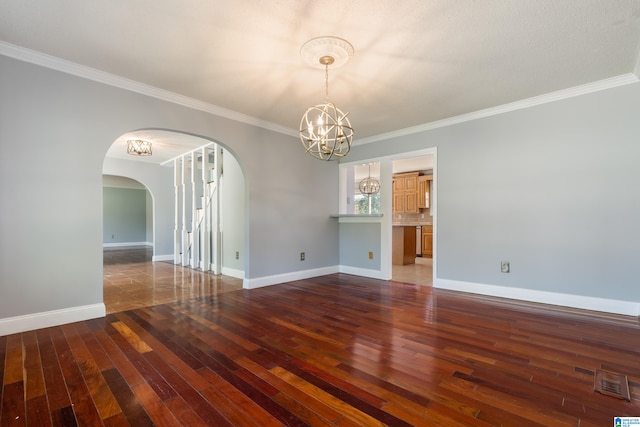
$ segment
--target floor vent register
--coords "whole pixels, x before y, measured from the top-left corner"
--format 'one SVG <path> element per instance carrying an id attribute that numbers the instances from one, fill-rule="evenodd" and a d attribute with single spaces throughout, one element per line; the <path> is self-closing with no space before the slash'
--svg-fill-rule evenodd
<path id="1" fill-rule="evenodd" d="M 595 374 L 594 388 L 596 392 L 609 396 L 630 401 L 630 394 L 627 376 L 621 374 L 599 369 L 596 369 Z"/>

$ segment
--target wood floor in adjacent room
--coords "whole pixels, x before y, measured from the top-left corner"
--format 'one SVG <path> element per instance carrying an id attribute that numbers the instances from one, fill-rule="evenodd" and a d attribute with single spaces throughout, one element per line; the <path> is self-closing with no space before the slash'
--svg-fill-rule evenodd
<path id="1" fill-rule="evenodd" d="M 103 295 L 107 313 L 111 313 L 205 296 L 241 289 L 243 280 L 227 276 L 217 275 L 175 265 L 171 262 L 152 262 L 152 247 L 131 247 L 119 248 L 104 248 L 103 263 Z"/>
<path id="2" fill-rule="evenodd" d="M 274 426 L 278 425 L 403 426 L 612 426 L 614 416 L 640 416 L 640 327 L 637 320 L 466 295 L 415 285 L 336 274 L 252 290 L 230 290 L 201 295 L 175 291 L 176 301 L 113 312 L 104 318 L 0 337 L 0 377 L 2 384 L 0 419 L 1 426 L 100 426 Z M 631 394 L 630 402 L 594 392 L 594 371 L 600 368 L 628 375 Z M 174 277 L 190 276 L 185 270 Z"/>

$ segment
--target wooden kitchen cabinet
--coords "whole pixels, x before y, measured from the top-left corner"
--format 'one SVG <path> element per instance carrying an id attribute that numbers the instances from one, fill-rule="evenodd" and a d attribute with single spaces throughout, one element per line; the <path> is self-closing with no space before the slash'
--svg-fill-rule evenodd
<path id="1" fill-rule="evenodd" d="M 405 182 L 403 178 L 396 175 L 394 175 L 393 178 L 393 192 L 396 193 L 404 192 L 404 188 Z"/>
<path id="2" fill-rule="evenodd" d="M 422 257 L 433 257 L 433 226 L 422 225 L 422 233 L 421 235 L 422 239 L 422 243 L 421 247 L 422 251 Z"/>
<path id="3" fill-rule="evenodd" d="M 410 172 L 412 173 L 397 174 L 393 176 L 393 213 L 419 213 L 418 200 L 418 182 L 419 172 Z"/>
<path id="4" fill-rule="evenodd" d="M 430 186 L 430 182 L 434 177 L 431 175 L 422 175 L 418 177 L 417 205 L 419 209 L 430 208 L 429 204 L 430 196 L 429 198 Z"/>
<path id="5" fill-rule="evenodd" d="M 405 211 L 405 197 L 404 199 L 405 194 L 401 192 L 394 192 L 393 195 L 393 213 L 404 213 Z"/>

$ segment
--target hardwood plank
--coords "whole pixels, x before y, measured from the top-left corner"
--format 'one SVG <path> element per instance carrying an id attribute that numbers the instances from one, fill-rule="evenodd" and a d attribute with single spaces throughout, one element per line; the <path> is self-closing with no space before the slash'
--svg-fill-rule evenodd
<path id="1" fill-rule="evenodd" d="M 130 425 L 125 415 L 121 412 L 120 412 L 108 418 L 103 420 L 104 424 L 105 427 L 129 427 Z"/>
<path id="2" fill-rule="evenodd" d="M 179 347 L 173 347 L 174 352 L 164 344 L 170 345 L 169 340 L 158 331 L 153 335 L 134 321 L 135 315 L 131 313 L 131 317 L 120 314 L 117 316 L 150 345 L 154 352 L 176 370 L 180 372 L 186 381 L 197 390 L 201 390 L 209 387 L 208 382 L 199 376 L 196 371 L 204 366 L 202 363 Z M 147 328 L 152 329 L 152 327 L 141 319 L 139 319 Z M 158 340 L 154 335 L 158 335 L 163 341 Z"/>
<path id="3" fill-rule="evenodd" d="M 151 347 L 150 347 L 134 332 L 126 325 L 119 321 L 115 322 L 112 322 L 112 326 L 140 353 L 144 353 L 152 351 Z"/>
<path id="4" fill-rule="evenodd" d="M 125 379 L 128 384 L 132 386 L 138 384 L 142 383 L 146 380 L 143 377 L 114 342 L 110 338 L 105 330 L 97 331 L 93 334 L 102 349 L 112 362 L 113 366 Z"/>
<path id="5" fill-rule="evenodd" d="M 110 323 L 106 328 L 110 338 L 119 348 L 123 353 L 130 363 L 138 372 L 147 383 L 149 383 L 162 400 L 167 400 L 177 395 L 176 391 L 170 386 L 167 383 L 164 379 L 144 357 L 144 356 L 135 349 Z"/>
<path id="6" fill-rule="evenodd" d="M 113 363 L 94 335 L 87 322 L 80 322 L 74 324 L 77 334 L 91 354 L 91 357 L 97 365 L 99 370 L 102 371 L 108 370 L 114 368 Z"/>
<path id="7" fill-rule="evenodd" d="M 332 366 L 327 366 L 313 360 L 308 362 L 319 368 L 318 374 L 326 372 L 333 376 L 360 388 L 364 391 L 379 398 L 382 402 L 381 407 L 387 412 L 401 419 L 414 425 L 418 425 L 425 424 L 415 420 L 423 420 L 426 409 L 433 406 L 437 402 L 426 400 L 420 396 L 414 396 L 411 400 L 390 391 L 394 386 L 386 384 L 384 388 L 355 376 L 350 375 L 346 372 Z M 456 411 L 464 415 L 470 414 L 474 417 L 477 410 L 472 408 L 468 409 L 457 404 Z"/>
<path id="8" fill-rule="evenodd" d="M 70 406 L 66 406 L 52 411 L 51 413 L 53 425 L 63 427 L 73 427 L 78 426 L 74 411 L 74 408 Z"/>
<path id="9" fill-rule="evenodd" d="M 128 421 L 133 426 L 153 426 L 154 424 L 124 379 L 115 368 L 103 373 L 105 380 L 109 386 L 117 400 L 118 404 L 122 408 L 122 412 Z"/>
<path id="10" fill-rule="evenodd" d="M 300 419 L 312 425 L 335 425 L 343 417 L 339 412 L 322 402 L 304 393 L 300 393 L 298 389 L 260 365 L 247 358 L 241 358 L 237 361 L 243 366 L 270 385 L 279 390 L 279 392 L 272 396 L 273 399 Z"/>
<path id="11" fill-rule="evenodd" d="M 325 378 L 321 378 L 311 373 L 315 370 L 298 368 L 301 365 L 306 368 L 310 368 L 308 364 L 291 364 L 286 366 L 292 374 L 330 395 L 363 413 L 386 425 L 403 426 L 409 426 L 410 424 L 380 409 L 382 402 L 378 399 L 365 392 L 340 381 L 326 373 L 322 375 Z M 337 383 L 341 386 L 337 386 L 324 379 L 329 377 L 333 383 Z"/>
<path id="12" fill-rule="evenodd" d="M 185 381 L 179 374 L 166 364 L 154 353 L 147 353 L 145 356 L 151 365 L 152 364 L 177 394 L 181 396 L 182 398 L 204 422 L 210 425 L 227 425 L 228 423 L 222 414 L 209 402 L 203 398 L 202 394 Z"/>
<path id="13" fill-rule="evenodd" d="M 260 393 L 252 393 L 249 397 L 234 387 L 214 372 L 207 368 L 203 368 L 200 374 L 213 385 L 202 393 L 212 402 L 228 402 L 224 407 L 223 414 L 230 420 L 233 425 L 280 426 L 279 420 L 289 426 L 303 425 L 297 418 L 281 407 L 274 401 Z M 245 421 L 251 421 L 249 424 Z"/>
<path id="14" fill-rule="evenodd" d="M 31 398 L 26 401 L 26 425 L 29 426 L 43 427 L 52 426 L 52 420 L 48 402 L 45 394 Z"/>
<path id="15" fill-rule="evenodd" d="M 274 374 L 304 393 L 322 402 L 356 423 L 365 426 L 384 426 L 382 422 L 351 406 L 339 399 L 317 387 L 307 382 L 290 372 L 280 367 L 276 367 L 269 370 Z"/>
<path id="16" fill-rule="evenodd" d="M 44 396 L 46 392 L 41 360 L 35 331 L 22 333 L 23 348 L 24 356 L 23 365 L 25 381 L 25 398 L 27 401 L 37 397 Z"/>
<path id="17" fill-rule="evenodd" d="M 122 412 L 116 400 L 113 394 L 106 383 L 98 366 L 84 342 L 77 333 L 76 328 L 71 324 L 60 327 L 64 333 L 78 367 L 79 367 L 87 387 L 100 416 L 104 420 L 111 418 Z"/>
<path id="18" fill-rule="evenodd" d="M 43 329 L 36 332 L 42 364 L 43 375 L 45 383 L 46 393 L 49 406 L 52 413 L 66 407 L 70 407 L 71 402 L 64 377 L 60 365 L 57 354 L 52 342 L 49 329 Z"/>
<path id="19" fill-rule="evenodd" d="M 183 426 L 206 427 L 208 426 L 193 410 L 183 399 L 178 396 L 163 402 L 181 423 Z"/>
<path id="20" fill-rule="evenodd" d="M 61 328 L 50 328 L 50 335 L 57 354 L 62 374 L 63 374 L 75 416 L 79 425 L 101 425 L 101 419 L 90 393 L 85 383 L 81 372 L 74 358 L 71 350 L 64 336 Z"/>
<path id="21" fill-rule="evenodd" d="M 14 381 L 8 384 L 5 384 L 3 388 L 2 399 L 0 402 L 0 426 L 26 426 L 26 412 L 24 396 L 24 385 L 22 381 Z"/>
<path id="22" fill-rule="evenodd" d="M 155 425 L 159 427 L 178 427 L 181 425 L 174 415 L 164 404 L 149 385 L 145 383 L 141 383 L 132 387 L 132 389 L 150 417 Z"/>
<path id="23" fill-rule="evenodd" d="M 22 339 L 20 334 L 16 334 L 7 336 L 4 375 L 3 385 L 7 385 L 23 381 L 23 356 Z"/>

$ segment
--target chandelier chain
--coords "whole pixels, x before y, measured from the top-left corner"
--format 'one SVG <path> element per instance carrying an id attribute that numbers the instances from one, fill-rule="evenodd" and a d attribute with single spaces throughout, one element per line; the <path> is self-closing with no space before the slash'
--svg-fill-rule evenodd
<path id="1" fill-rule="evenodd" d="M 328 67 L 329 63 L 325 64 L 325 100 L 328 101 L 329 101 L 328 82 L 329 77 L 328 76 Z"/>

